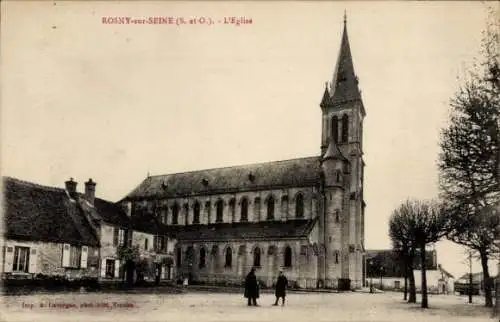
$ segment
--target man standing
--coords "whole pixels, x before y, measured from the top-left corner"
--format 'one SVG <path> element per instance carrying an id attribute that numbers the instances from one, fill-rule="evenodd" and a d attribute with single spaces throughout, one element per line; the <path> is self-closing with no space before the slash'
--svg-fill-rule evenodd
<path id="1" fill-rule="evenodd" d="M 278 305 L 279 298 L 282 298 L 282 306 L 284 306 L 285 302 L 286 293 L 286 289 L 288 285 L 288 282 L 286 276 L 282 273 L 284 272 L 280 271 L 279 276 L 277 280 L 276 287 L 275 295 L 276 297 L 276 303 L 275 301 L 274 306 Z"/>
<path id="2" fill-rule="evenodd" d="M 248 300 L 248 306 L 252 305 L 257 306 L 257 304 L 256 299 L 259 298 L 259 288 L 257 279 L 255 273 L 255 268 L 252 268 L 248 275 L 246 276 L 245 283 L 245 291 L 244 295 Z"/>

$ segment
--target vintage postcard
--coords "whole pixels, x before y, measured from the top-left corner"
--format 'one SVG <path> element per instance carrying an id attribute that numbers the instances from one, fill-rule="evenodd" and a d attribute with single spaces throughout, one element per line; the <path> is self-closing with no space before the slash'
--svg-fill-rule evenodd
<path id="1" fill-rule="evenodd" d="M 499 18 L 498 2 L 237 1 L 2 1 L 1 6 L 1 183 L 2 235 L 0 239 L 1 321 L 486 321 L 497 320 L 499 220 L 499 121 L 500 117 Z"/>

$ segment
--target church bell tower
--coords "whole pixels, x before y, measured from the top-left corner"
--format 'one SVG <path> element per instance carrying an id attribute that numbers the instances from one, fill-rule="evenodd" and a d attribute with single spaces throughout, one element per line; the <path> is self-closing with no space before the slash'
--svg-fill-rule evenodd
<path id="1" fill-rule="evenodd" d="M 337 288 L 361 288 L 364 277 L 363 257 L 364 251 L 364 212 L 365 206 L 363 195 L 364 176 L 363 145 L 363 121 L 366 114 L 358 84 L 358 78 L 355 73 L 347 31 L 347 18 L 344 13 L 343 34 L 332 81 L 326 84 L 320 105 L 322 113 L 322 130 L 321 145 L 322 167 L 325 180 L 324 185 L 325 200 L 323 221 L 325 230 L 324 238 L 325 252 L 325 280 L 338 280 Z"/>

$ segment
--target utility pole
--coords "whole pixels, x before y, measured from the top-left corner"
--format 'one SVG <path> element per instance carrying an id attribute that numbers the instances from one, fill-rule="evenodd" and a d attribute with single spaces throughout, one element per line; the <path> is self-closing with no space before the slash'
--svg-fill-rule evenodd
<path id="1" fill-rule="evenodd" d="M 499 317 L 500 315 L 500 260 L 498 263 L 497 271 L 497 275 L 495 283 L 495 304 L 493 308 L 493 317 Z M 500 248 L 500 239 L 498 239 L 494 241 L 498 248 L 499 246 Z M 500 171 L 500 167 L 499 165 L 499 169 Z"/>
<path id="2" fill-rule="evenodd" d="M 472 303 L 472 298 L 473 286 L 472 265 L 472 252 L 473 251 L 469 250 L 469 289 L 468 293 L 469 297 L 469 303 Z"/>

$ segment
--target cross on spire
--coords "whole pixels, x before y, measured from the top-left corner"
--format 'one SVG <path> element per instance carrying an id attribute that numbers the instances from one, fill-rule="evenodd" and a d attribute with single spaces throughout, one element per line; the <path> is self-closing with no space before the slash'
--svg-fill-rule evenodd
<path id="1" fill-rule="evenodd" d="M 347 17 L 346 10 L 344 10 L 344 19 L 343 17 L 344 26 L 346 26 L 347 21 Z"/>

